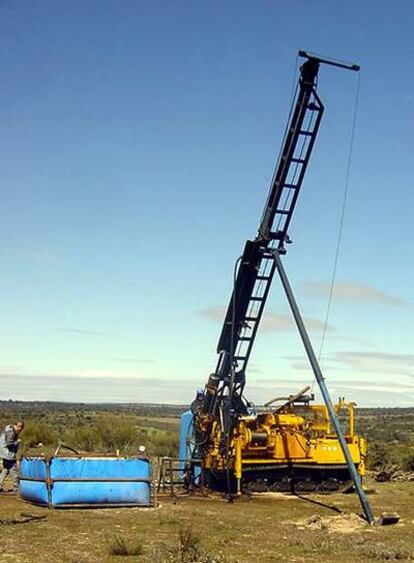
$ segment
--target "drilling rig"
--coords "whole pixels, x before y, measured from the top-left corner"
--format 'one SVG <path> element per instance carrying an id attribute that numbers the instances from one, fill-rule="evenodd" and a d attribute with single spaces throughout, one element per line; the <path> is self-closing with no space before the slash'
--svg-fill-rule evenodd
<path id="1" fill-rule="evenodd" d="M 354 483 L 368 521 L 372 521 L 372 515 L 361 485 L 361 478 L 365 470 L 366 442 L 355 432 L 353 403 L 346 403 L 343 398 L 333 405 L 282 262 L 290 243 L 289 228 L 324 113 L 324 106 L 317 92 L 317 79 L 321 63 L 358 72 L 360 67 L 300 51 L 298 55 L 304 59 L 281 149 L 256 237 L 246 241 L 242 254 L 236 264 L 233 288 L 217 347 L 218 359 L 215 371 L 209 377 L 204 389 L 199 391 L 189 413 L 183 415 L 181 436 L 186 436 L 188 467 L 204 486 L 226 491 L 230 496 L 245 491 L 337 491 Z M 293 395 L 272 400 L 262 407 L 256 408 L 247 401 L 244 394 L 248 364 L 275 272 L 278 273 L 312 369 L 325 403 L 316 405 L 309 386 Z"/>

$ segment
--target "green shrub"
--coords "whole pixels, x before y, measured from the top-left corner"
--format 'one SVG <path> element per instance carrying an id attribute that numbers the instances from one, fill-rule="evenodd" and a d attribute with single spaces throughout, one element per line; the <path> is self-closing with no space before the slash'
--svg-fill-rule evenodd
<path id="1" fill-rule="evenodd" d="M 83 426 L 78 426 L 64 434 L 64 442 L 69 445 L 77 449 L 88 452 L 99 450 L 102 446 L 99 435 L 94 427 L 81 425 Z"/>
<path id="2" fill-rule="evenodd" d="M 80 451 L 87 452 L 101 452 L 114 454 L 117 449 L 123 454 L 133 454 L 137 453 L 139 445 L 145 445 L 147 454 L 157 456 L 176 456 L 178 452 L 178 432 L 174 427 L 172 431 L 161 428 L 146 426 L 140 426 L 146 421 L 138 421 L 137 417 L 129 414 L 117 413 L 93 413 L 87 416 L 80 411 L 71 412 L 52 413 L 46 419 L 48 423 L 44 422 L 45 418 L 34 412 L 26 424 L 25 430 L 22 435 L 23 446 L 32 447 L 41 442 L 44 446 L 56 446 L 60 441 Z M 150 420 L 145 424 L 151 424 Z"/>
<path id="3" fill-rule="evenodd" d="M 99 419 L 96 424 L 96 429 L 103 447 L 107 451 L 113 452 L 118 449 L 122 451 L 126 450 L 131 446 L 137 444 L 137 432 L 135 426 L 131 420 L 118 417 L 105 416 Z"/>
<path id="4" fill-rule="evenodd" d="M 403 462 L 404 468 L 405 469 L 408 471 L 413 471 L 414 473 L 414 453 L 406 457 Z"/>
<path id="5" fill-rule="evenodd" d="M 389 464 L 391 460 L 388 450 L 386 446 L 382 444 L 372 443 L 369 448 L 368 453 L 367 465 L 369 469 L 380 469 Z"/>
<path id="6" fill-rule="evenodd" d="M 24 446 L 31 447 L 35 446 L 40 443 L 47 445 L 52 445 L 58 443 L 58 438 L 56 432 L 49 426 L 42 422 L 28 421 L 25 425 L 22 435 L 22 442 Z"/>

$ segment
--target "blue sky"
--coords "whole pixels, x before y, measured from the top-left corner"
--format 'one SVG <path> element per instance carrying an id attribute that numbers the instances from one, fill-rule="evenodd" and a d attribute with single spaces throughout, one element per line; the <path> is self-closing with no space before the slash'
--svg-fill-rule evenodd
<path id="1" fill-rule="evenodd" d="M 362 405 L 412 406 L 414 394 L 412 223 L 413 202 L 412 137 L 414 118 L 413 3 L 298 1 L 288 2 L 156 2 L 94 0 L 67 2 L 0 2 L 0 169 L 1 189 L 0 254 L 1 266 L 0 381 L 3 398 L 102 401 L 188 402 L 215 366 L 215 348 L 230 290 L 233 264 L 247 238 L 255 236 L 288 113 L 298 48 L 361 63 L 360 97 L 348 201 L 334 298 L 321 362 L 333 397 L 344 394 Z M 294 242 L 285 261 L 317 351 L 320 344 L 346 174 L 357 80 L 356 74 L 322 67 L 318 88 L 327 108 L 290 233 Z M 276 280 L 248 375 L 248 396 L 258 402 L 283 392 L 293 392 L 313 379 Z"/>

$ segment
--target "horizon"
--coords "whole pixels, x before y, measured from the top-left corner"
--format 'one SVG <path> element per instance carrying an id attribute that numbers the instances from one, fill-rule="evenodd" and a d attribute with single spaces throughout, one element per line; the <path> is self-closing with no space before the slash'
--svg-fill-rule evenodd
<path id="1" fill-rule="evenodd" d="M 173 409 L 178 409 L 182 408 L 189 409 L 190 405 L 187 403 L 174 403 L 162 402 L 158 403 L 152 402 L 100 402 L 80 401 L 82 402 L 67 400 L 23 400 L 8 398 L 10 399 L 0 399 L 0 404 L 7 403 L 7 404 L 16 403 L 20 404 L 55 405 L 82 406 L 117 407 L 145 407 L 160 408 L 165 407 Z M 403 410 L 410 411 L 414 409 L 414 406 L 370 406 L 356 405 L 356 409 L 371 410 Z M 256 406 L 262 407 L 265 405 L 257 405 Z M 316 400 L 311 402 L 316 404 Z"/>
<path id="2" fill-rule="evenodd" d="M 16 377 L 5 378 L 0 375 L 0 384 L 3 390 L 3 397 L 0 401 L 41 402 L 100 404 L 162 404 L 174 406 L 190 405 L 194 398 L 197 382 L 188 380 L 172 381 L 145 379 L 138 380 L 122 377 L 106 377 L 104 386 L 100 377 L 52 376 L 18 376 L 17 381 L 24 384 L 23 394 L 16 393 Z M 330 382 L 328 378 L 327 383 L 332 402 L 336 402 L 338 398 L 344 396 L 347 400 L 355 402 L 358 407 L 365 408 L 410 408 L 414 406 L 410 397 L 393 399 L 388 390 L 377 391 L 375 398 L 371 398 L 370 385 L 366 383 L 359 390 L 359 394 L 366 400 L 354 401 L 354 387 L 347 387 L 339 380 Z M 245 397 L 256 406 L 262 405 L 276 394 L 290 395 L 309 383 L 309 379 L 303 380 L 278 380 L 257 380 L 247 387 Z M 311 392 L 315 394 L 315 403 L 323 403 L 322 398 L 315 382 L 312 382 Z M 156 388 L 160 402 L 154 402 L 154 388 Z M 377 404 L 379 393 L 383 398 L 383 404 Z M 69 394 L 73 397 L 75 391 L 80 398 L 67 398 Z M 45 386 L 49 398 L 44 400 Z M 131 401 L 131 396 L 137 396 L 137 401 Z M 28 394 L 31 398 L 25 399 Z M 398 389 L 394 393 L 399 394 Z"/>

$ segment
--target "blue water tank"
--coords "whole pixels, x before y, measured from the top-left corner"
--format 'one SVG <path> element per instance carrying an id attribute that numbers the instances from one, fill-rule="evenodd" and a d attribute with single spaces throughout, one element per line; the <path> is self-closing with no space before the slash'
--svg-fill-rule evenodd
<path id="1" fill-rule="evenodd" d="M 151 466 L 148 458 L 128 457 L 59 457 L 50 458 L 36 457 L 23 457 L 20 466 L 19 492 L 22 499 L 38 504 L 56 507 L 83 506 L 151 506 Z"/>

